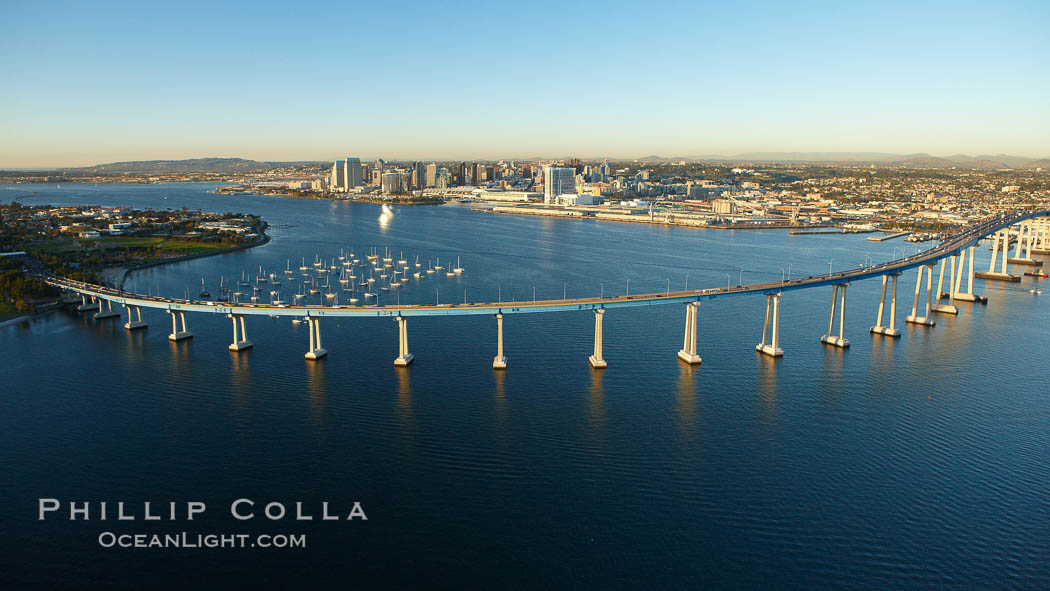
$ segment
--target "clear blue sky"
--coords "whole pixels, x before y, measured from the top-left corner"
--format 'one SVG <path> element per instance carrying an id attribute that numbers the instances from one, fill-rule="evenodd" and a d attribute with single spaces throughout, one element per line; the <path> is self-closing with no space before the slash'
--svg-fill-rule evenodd
<path id="1" fill-rule="evenodd" d="M 578 155 L 624 157 L 770 151 L 877 151 L 1050 156 L 1050 2 L 715 2 L 511 2 L 364 2 L 353 6 L 327 2 L 30 2 L 6 0 L 0 5 L 4 31 L 0 39 L 0 166 L 80 165 L 119 160 L 229 156 L 274 160 L 358 157 L 479 158 Z"/>

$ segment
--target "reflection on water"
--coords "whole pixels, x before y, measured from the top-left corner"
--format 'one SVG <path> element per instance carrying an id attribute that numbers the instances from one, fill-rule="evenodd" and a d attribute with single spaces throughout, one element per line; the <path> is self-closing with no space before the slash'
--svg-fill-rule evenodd
<path id="1" fill-rule="evenodd" d="M 698 366 L 694 366 L 680 361 L 676 409 L 679 424 L 685 434 L 691 435 L 695 426 L 697 405 L 696 384 Z"/>
<path id="2" fill-rule="evenodd" d="M 253 386 L 253 381 L 250 362 L 252 354 L 252 349 L 247 349 L 239 352 L 233 351 L 228 351 L 229 357 L 231 361 L 231 371 L 230 373 L 232 389 L 236 397 L 244 399 L 250 398 Z"/>
<path id="3" fill-rule="evenodd" d="M 326 358 L 322 358 L 317 360 L 307 360 L 306 364 L 307 380 L 309 384 L 311 408 L 314 414 L 315 418 L 321 418 L 324 414 L 326 403 L 326 386 L 324 376 L 324 367 Z"/>
<path id="4" fill-rule="evenodd" d="M 495 408 L 497 415 L 501 418 L 505 417 L 506 413 L 506 403 L 504 389 L 504 382 L 506 378 L 506 370 L 493 369 L 493 374 L 495 382 Z"/>
<path id="5" fill-rule="evenodd" d="M 192 367 L 189 362 L 190 358 L 190 344 L 193 339 L 184 339 L 177 341 L 168 340 L 171 357 L 171 365 L 176 375 L 187 375 L 184 373 L 192 371 Z"/>
<path id="6" fill-rule="evenodd" d="M 605 412 L 604 389 L 603 391 L 602 381 L 606 370 L 594 369 L 592 367 L 591 372 L 591 385 L 588 398 L 588 424 L 593 432 L 600 432 L 604 427 L 606 418 Z"/>
<path id="7" fill-rule="evenodd" d="M 397 408 L 399 416 L 405 426 L 410 426 L 413 412 L 412 402 L 411 381 L 411 370 L 407 367 L 395 367 L 394 369 L 396 374 L 398 391 L 397 402 Z"/>
<path id="8" fill-rule="evenodd" d="M 781 358 L 775 358 L 756 352 L 759 358 L 756 383 L 762 410 L 765 417 L 771 419 L 776 419 L 778 394 L 777 374 L 778 362 Z"/>

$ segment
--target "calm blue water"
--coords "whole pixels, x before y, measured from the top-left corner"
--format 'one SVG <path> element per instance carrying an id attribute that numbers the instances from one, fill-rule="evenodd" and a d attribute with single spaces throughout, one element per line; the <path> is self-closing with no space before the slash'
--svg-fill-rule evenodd
<path id="1" fill-rule="evenodd" d="M 989 305 L 961 304 L 959 317 L 938 316 L 935 329 L 904 326 L 899 341 L 871 337 L 880 282 L 855 283 L 848 290 L 847 352 L 822 346 L 831 289 L 792 292 L 782 298 L 782 360 L 757 355 L 765 298 L 728 298 L 702 304 L 699 368 L 678 362 L 685 311 L 679 305 L 609 311 L 605 318 L 607 371 L 591 371 L 592 313 L 506 316 L 506 373 L 492 371 L 496 322 L 488 316 L 408 320 L 413 366 L 396 370 L 397 331 L 390 319 L 322 320 L 326 360 L 306 362 L 307 327 L 265 317 L 247 320 L 254 350 L 232 355 L 227 318 L 190 315 L 191 342 L 168 343 L 168 315 L 148 310 L 149 329 L 128 334 L 117 321 L 96 321 L 68 310 L 0 329 L 1 571 L 13 587 L 69 584 L 283 586 L 541 586 L 668 587 L 1047 588 L 1050 584 L 1050 389 L 1046 385 L 1050 303 L 1027 292 L 1034 278 L 1017 285 L 976 281 Z M 207 194 L 207 184 L 0 186 L 0 201 L 38 191 L 24 203 L 126 205 L 254 212 L 276 226 L 271 244 L 242 252 L 169 265 L 132 274 L 127 289 L 180 295 L 257 268 L 272 270 L 351 247 L 360 255 L 373 246 L 424 261 L 460 257 L 464 276 L 414 281 L 400 291 L 401 302 L 504 300 L 592 295 L 672 289 L 708 287 L 747 282 L 811 274 L 892 258 L 906 242 L 867 243 L 864 236 L 791 236 L 779 231 L 717 231 L 487 214 L 459 205 L 400 208 L 382 225 L 376 205 Z M 38 499 L 208 502 L 208 514 L 194 522 L 36 521 Z M 99 532 L 306 533 L 306 549 L 162 550 L 99 548 Z M 306 505 L 317 515 L 324 499 L 343 513 L 360 500 L 368 522 L 233 521 L 227 505 L 239 497 Z M 909 312 L 916 276 L 900 279 L 901 318 Z"/>

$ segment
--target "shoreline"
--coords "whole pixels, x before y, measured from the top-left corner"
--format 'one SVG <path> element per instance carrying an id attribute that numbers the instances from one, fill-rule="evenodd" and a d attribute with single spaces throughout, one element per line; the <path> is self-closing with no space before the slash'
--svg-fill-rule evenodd
<path id="1" fill-rule="evenodd" d="M 112 280 L 112 286 L 121 290 L 129 274 L 135 271 L 152 267 L 212 256 L 226 254 L 265 245 L 270 242 L 271 238 L 266 231 L 270 224 L 265 223 L 260 230 L 262 239 L 254 242 L 211 252 L 192 254 L 125 267 L 116 266 L 103 269 L 99 273 L 104 283 L 108 280 Z"/>

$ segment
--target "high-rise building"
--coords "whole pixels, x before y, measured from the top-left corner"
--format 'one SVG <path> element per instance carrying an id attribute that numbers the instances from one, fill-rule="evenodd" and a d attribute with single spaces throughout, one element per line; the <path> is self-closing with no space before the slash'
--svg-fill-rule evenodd
<path id="1" fill-rule="evenodd" d="M 402 170 L 396 170 L 389 172 L 384 172 L 381 176 L 381 192 L 389 194 L 397 194 L 404 193 L 408 187 L 408 178 L 411 174 Z"/>
<path id="2" fill-rule="evenodd" d="M 333 164 L 330 183 L 330 189 L 333 191 L 337 191 L 345 188 L 345 181 L 344 177 L 345 171 L 345 166 L 343 161 L 335 161 Z"/>
<path id="3" fill-rule="evenodd" d="M 413 171 L 414 177 L 414 188 L 421 189 L 426 186 L 426 174 L 424 162 L 418 161 L 414 163 Z"/>
<path id="4" fill-rule="evenodd" d="M 431 188 L 436 187 L 437 178 L 438 170 L 436 163 L 431 163 L 426 165 L 425 172 L 425 187 Z"/>
<path id="5" fill-rule="evenodd" d="M 564 194 L 571 194 L 575 193 L 575 169 L 545 166 L 544 169 L 544 203 L 549 204 L 554 204 L 558 203 L 558 196 Z"/>
<path id="6" fill-rule="evenodd" d="M 362 166 L 359 158 L 355 158 L 347 157 L 345 161 L 344 172 L 344 186 L 347 191 L 353 188 L 360 187 L 363 183 L 363 175 Z"/>

